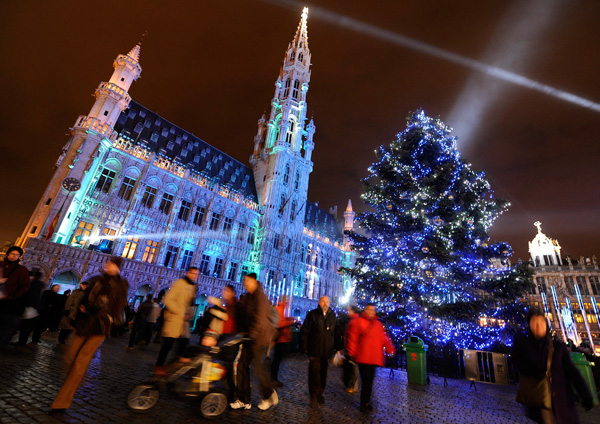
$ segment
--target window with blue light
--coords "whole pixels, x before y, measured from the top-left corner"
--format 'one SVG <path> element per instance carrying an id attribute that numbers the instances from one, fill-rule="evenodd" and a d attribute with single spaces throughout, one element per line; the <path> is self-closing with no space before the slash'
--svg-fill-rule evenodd
<path id="1" fill-rule="evenodd" d="M 283 181 L 284 185 L 288 185 L 290 176 L 290 167 L 289 163 L 287 164 L 286 164 L 284 173 L 283 177 Z"/>
<path id="2" fill-rule="evenodd" d="M 218 228 L 220 220 L 220 216 L 221 216 L 219 213 L 213 212 L 209 228 L 213 231 L 216 231 Z"/>
<path id="3" fill-rule="evenodd" d="M 167 247 L 167 251 L 165 257 L 165 259 L 163 265 L 168 268 L 173 268 L 177 254 L 178 250 L 178 246 L 168 245 Z"/>
<path id="4" fill-rule="evenodd" d="M 196 208 L 193 220 L 193 224 L 199 226 L 201 226 L 205 213 L 205 208 L 200 206 L 196 206 Z"/>
<path id="5" fill-rule="evenodd" d="M 163 213 L 168 215 L 170 213 L 174 198 L 174 194 L 167 193 L 165 192 L 161 200 L 159 207 L 159 211 Z"/>
<path id="6" fill-rule="evenodd" d="M 248 238 L 247 240 L 249 244 L 253 245 L 255 241 L 256 232 L 256 228 L 254 226 L 250 226 L 248 229 Z"/>
<path id="7" fill-rule="evenodd" d="M 118 195 L 121 199 L 123 199 L 127 201 L 130 200 L 133 189 L 135 185 L 136 180 L 132 178 L 128 177 L 124 177 L 119 190 Z"/>
<path id="8" fill-rule="evenodd" d="M 108 168 L 103 168 L 99 178 L 94 189 L 95 191 L 99 191 L 103 193 L 108 193 L 109 190 L 116 175 L 116 172 Z"/>
<path id="9" fill-rule="evenodd" d="M 224 259 L 222 258 L 216 258 L 214 267 L 213 272 L 213 277 L 217 278 L 221 278 L 221 274 L 222 272 Z"/>
<path id="10" fill-rule="evenodd" d="M 182 270 L 187 270 L 190 266 L 191 261 L 193 256 L 193 251 L 189 250 L 184 250 L 184 251 L 180 268 Z"/>
<path id="11" fill-rule="evenodd" d="M 152 207 L 156 195 L 157 189 L 155 188 L 150 186 L 146 186 L 145 191 L 143 195 L 141 200 L 141 204 L 143 207 L 150 208 Z"/>
<path id="12" fill-rule="evenodd" d="M 232 261 L 230 264 L 227 279 L 231 281 L 235 281 L 236 273 L 237 273 L 238 263 Z"/>
<path id="13" fill-rule="evenodd" d="M 237 239 L 240 240 L 244 240 L 245 236 L 245 229 L 246 225 L 245 224 L 240 222 L 238 225 Z"/>
<path id="14" fill-rule="evenodd" d="M 178 219 L 185 221 L 187 221 L 188 220 L 191 209 L 191 202 L 187 200 L 183 200 L 180 208 L 178 214 Z"/>
<path id="15" fill-rule="evenodd" d="M 210 256 L 203 254 L 198 268 L 199 268 L 200 273 L 204 275 L 208 275 L 209 274 Z"/>

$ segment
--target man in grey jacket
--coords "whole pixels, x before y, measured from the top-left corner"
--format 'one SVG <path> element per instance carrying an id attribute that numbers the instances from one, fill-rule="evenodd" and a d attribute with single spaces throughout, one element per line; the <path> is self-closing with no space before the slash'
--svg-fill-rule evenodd
<path id="1" fill-rule="evenodd" d="M 247 291 L 241 309 L 242 318 L 238 324 L 238 332 L 246 332 L 251 339 L 243 345 L 238 365 L 236 391 L 237 400 L 229 405 L 234 409 L 251 409 L 250 396 L 250 377 L 249 372 L 251 362 L 255 375 L 259 381 L 260 389 L 263 398 L 257 407 L 261 410 L 266 410 L 278 403 L 278 396 L 272 385 L 270 378 L 264 363 L 265 350 L 272 340 L 276 331 L 270 320 L 272 306 L 258 281 L 255 273 L 250 273 L 244 277 L 243 284 Z"/>

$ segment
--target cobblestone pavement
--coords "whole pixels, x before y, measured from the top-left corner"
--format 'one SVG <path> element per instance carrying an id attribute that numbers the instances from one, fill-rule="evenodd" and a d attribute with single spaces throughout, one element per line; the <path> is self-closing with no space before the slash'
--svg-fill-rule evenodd
<path id="1" fill-rule="evenodd" d="M 0 423 L 187 423 L 208 421 L 200 415 L 198 404 L 191 400 L 162 394 L 158 404 L 147 413 L 132 412 L 126 405 L 127 394 L 135 385 L 147 381 L 158 352 L 159 345 L 153 344 L 130 350 L 125 349 L 127 337 L 107 339 L 92 361 L 70 409 L 61 417 L 47 416 L 46 413 L 64 378 L 65 369 L 61 359 L 65 346 L 56 344 L 56 333 L 46 333 L 38 345 L 0 350 Z M 341 382 L 341 369 L 330 368 L 325 405 L 310 409 L 307 385 L 308 361 L 299 355 L 292 355 L 285 359 L 280 370 L 280 379 L 285 385 L 278 390 L 280 404 L 267 411 L 259 411 L 254 405 L 251 410 L 235 411 L 229 409 L 217 420 L 221 423 L 443 423 L 527 423 L 520 406 L 514 401 L 517 387 L 478 384 L 475 391 L 465 380 L 448 380 L 448 387 L 443 387 L 443 379 L 431 376 L 431 385 L 422 387 L 408 386 L 405 371 L 395 371 L 391 378 L 387 369 L 378 369 L 373 394 L 374 411 L 366 415 L 358 411 L 358 395 L 344 392 Z M 600 406 L 587 413 L 581 411 L 582 423 L 600 423 Z M 253 404 L 258 404 L 257 390 L 253 390 Z"/>

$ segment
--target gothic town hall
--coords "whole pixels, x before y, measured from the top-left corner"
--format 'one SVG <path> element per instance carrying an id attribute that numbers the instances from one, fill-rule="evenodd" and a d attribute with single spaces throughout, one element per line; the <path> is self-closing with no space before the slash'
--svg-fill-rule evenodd
<path id="1" fill-rule="evenodd" d="M 200 268 L 198 305 L 202 304 L 206 295 L 218 295 L 225 284 L 234 284 L 241 291 L 240 281 L 245 273 L 255 271 L 272 301 L 284 294 L 292 297 L 291 314 L 303 317 L 321 295 L 328 295 L 335 301 L 341 299 L 351 286 L 350 280 L 338 272 L 339 268 L 353 265 L 353 255 L 342 231 L 353 227 L 354 215 L 350 201 L 342 219 L 336 220 L 336 210 L 325 211 L 307 199 L 316 127 L 312 119 L 307 121 L 307 96 L 311 75 L 307 28 L 307 12 L 305 8 L 292 42 L 288 46 L 275 86 L 270 113 L 260 118 L 253 145 L 248 137 L 249 164 L 238 161 L 132 99 L 128 91 L 141 72 L 141 45 L 137 45 L 126 55 L 118 55 L 114 62 L 114 71 L 108 82 L 101 82 L 95 92 L 95 101 L 88 114 L 79 116 L 70 130 L 71 135 L 58 158 L 54 174 L 18 242 L 26 251 L 24 264 L 45 274 L 47 280 L 69 288 L 99 272 L 109 254 L 125 257 L 122 273 L 130 282 L 130 301 L 138 300 L 147 293 L 161 293 L 191 265 Z"/>

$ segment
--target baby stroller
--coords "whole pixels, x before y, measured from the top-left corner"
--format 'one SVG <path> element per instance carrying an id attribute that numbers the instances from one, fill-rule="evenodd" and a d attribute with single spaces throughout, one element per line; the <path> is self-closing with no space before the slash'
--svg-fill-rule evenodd
<path id="1" fill-rule="evenodd" d="M 151 382 L 138 385 L 129 393 L 127 401 L 129 408 L 138 411 L 146 411 L 155 406 L 158 401 L 160 392 L 174 393 L 183 397 L 201 398 L 200 409 L 203 416 L 207 418 L 214 418 L 220 416 L 225 410 L 228 403 L 227 390 L 223 384 L 226 372 L 226 364 L 234 362 L 238 352 L 240 343 L 249 339 L 242 335 L 235 335 L 221 341 L 215 346 L 210 347 L 204 346 L 198 346 L 190 347 L 192 355 L 190 362 L 180 363 L 174 363 L 168 366 L 167 374 L 163 376 L 156 375 Z"/>

